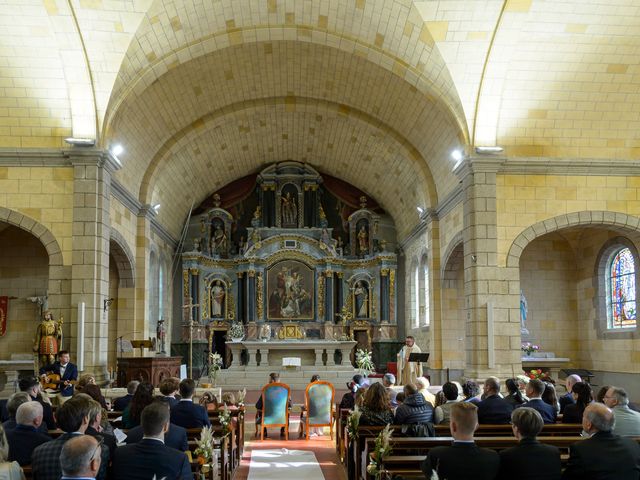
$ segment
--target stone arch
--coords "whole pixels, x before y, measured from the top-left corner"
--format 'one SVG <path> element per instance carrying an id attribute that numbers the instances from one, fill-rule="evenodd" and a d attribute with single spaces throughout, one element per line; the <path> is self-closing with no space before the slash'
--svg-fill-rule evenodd
<path id="1" fill-rule="evenodd" d="M 63 256 L 58 242 L 53 234 L 48 228 L 35 220 L 17 211 L 0 207 L 0 220 L 9 224 L 17 227 L 30 233 L 40 241 L 46 250 L 49 257 L 49 267 L 58 267 L 63 266 Z"/>
<path id="2" fill-rule="evenodd" d="M 509 268 L 519 268 L 519 263 L 520 257 L 527 245 L 537 238 L 547 234 L 571 227 L 581 226 L 585 227 L 592 226 L 604 226 L 613 227 L 613 229 L 621 229 L 635 231 L 640 230 L 640 218 L 623 213 L 606 211 L 580 211 L 561 215 L 544 220 L 532 225 L 523 231 L 516 237 L 512 243 L 506 258 L 506 266 Z"/>
<path id="3" fill-rule="evenodd" d="M 451 279 L 452 271 L 453 273 L 459 261 L 463 260 L 464 254 L 463 232 L 459 231 L 451 240 L 447 246 L 445 253 L 442 257 L 441 268 L 441 281 L 444 282 Z"/>
<path id="4" fill-rule="evenodd" d="M 134 256 L 124 237 L 117 230 L 111 229 L 110 236 L 110 253 L 115 260 L 120 278 L 120 287 L 125 288 L 130 288 L 135 286 L 135 280 L 136 276 L 135 269 L 135 261 Z"/>
<path id="5" fill-rule="evenodd" d="M 277 96 L 279 97 L 261 98 L 238 102 L 210 112 L 178 130 L 158 148 L 146 169 L 140 187 L 138 198 L 143 203 L 152 203 L 152 196 L 155 179 L 172 154 L 174 148 L 178 147 L 194 135 L 198 135 L 207 128 L 212 128 L 220 122 L 238 112 L 278 106 L 285 106 L 293 100 L 298 108 L 320 106 L 336 113 L 346 115 L 355 120 L 382 131 L 404 149 L 406 157 L 411 161 L 421 176 L 425 186 L 422 194 L 429 200 L 429 205 L 434 206 L 438 204 L 438 195 L 435 181 L 427 160 L 417 148 L 400 132 L 366 112 L 331 101 L 313 98 L 301 97 Z"/>

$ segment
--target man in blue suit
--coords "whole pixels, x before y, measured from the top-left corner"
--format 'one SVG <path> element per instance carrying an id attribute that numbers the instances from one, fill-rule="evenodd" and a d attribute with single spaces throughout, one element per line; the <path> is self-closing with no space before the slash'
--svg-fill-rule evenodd
<path id="1" fill-rule="evenodd" d="M 166 446 L 182 451 L 188 451 L 188 442 L 186 429 L 177 425 L 170 423 L 168 431 L 164 435 L 164 442 Z M 127 432 L 127 437 L 125 441 L 128 444 L 132 444 L 140 442 L 143 439 L 144 433 L 142 425 L 140 425 L 131 429 Z M 157 398 L 153 403 L 160 403 L 168 407 L 168 404 L 162 399 Z"/>
<path id="2" fill-rule="evenodd" d="M 542 417 L 544 424 L 551 424 L 556 422 L 557 415 L 555 409 L 550 405 L 543 401 L 541 397 L 546 387 L 542 381 L 538 379 L 531 379 L 526 387 L 526 394 L 530 401 L 528 401 L 518 407 L 528 407 L 537 411 Z"/>
<path id="3" fill-rule="evenodd" d="M 494 377 L 490 377 L 485 381 L 484 388 L 484 399 L 478 405 L 478 420 L 480 424 L 509 424 L 511 421 L 511 414 L 514 408 L 507 401 L 500 397 L 500 384 L 498 379 Z"/>
<path id="4" fill-rule="evenodd" d="M 180 382 L 179 388 L 182 399 L 171 410 L 171 423 L 186 428 L 199 428 L 211 425 L 206 409 L 199 405 L 194 404 L 192 398 L 195 391 L 195 382 L 191 379 L 185 379 Z"/>
<path id="5" fill-rule="evenodd" d="M 167 405 L 159 402 L 154 402 L 143 410 L 141 416 L 141 423 L 144 435 L 140 442 L 120 447 L 116 451 L 113 463 L 113 478 L 135 480 L 148 480 L 152 478 L 162 478 L 188 480 L 192 480 L 193 477 L 188 459 L 185 453 L 166 446 L 164 442 L 164 436 L 169 428 L 169 409 Z"/>
<path id="6" fill-rule="evenodd" d="M 9 461 L 17 461 L 21 466 L 30 465 L 33 450 L 40 445 L 51 440 L 49 436 L 37 431 L 43 421 L 43 410 L 41 404 L 36 401 L 30 401 L 20 405 L 17 410 L 16 415 L 16 428 L 6 432 L 7 439 L 9 446 Z"/>
<path id="7" fill-rule="evenodd" d="M 60 396 L 67 398 L 73 396 L 74 390 L 73 384 L 69 383 L 77 381 L 78 377 L 77 365 L 70 363 L 70 356 L 68 352 L 62 349 L 58 354 L 58 360 L 51 365 L 48 365 L 40 369 L 40 374 L 41 378 L 46 378 L 48 374 L 56 374 L 60 376 Z"/>

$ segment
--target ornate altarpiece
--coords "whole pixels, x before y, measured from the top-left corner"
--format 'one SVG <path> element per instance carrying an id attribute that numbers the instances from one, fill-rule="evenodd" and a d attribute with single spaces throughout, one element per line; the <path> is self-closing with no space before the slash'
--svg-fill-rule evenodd
<path id="1" fill-rule="evenodd" d="M 359 331 L 369 343 L 396 337 L 396 287 L 394 283 L 398 256 L 388 249 L 395 243 L 395 230 L 384 239 L 378 231 L 381 218 L 391 223 L 379 207 L 367 208 L 368 198 L 356 188 L 334 179 L 331 188 L 323 183 L 323 176 L 308 165 L 289 161 L 271 165 L 253 177 L 247 177 L 218 191 L 197 210 L 190 220 L 185 250 L 182 255 L 183 277 L 183 340 L 189 336 L 187 324 L 193 318 L 195 322 L 194 339 L 208 342 L 210 349 L 224 354 L 224 336 L 231 323 L 238 321 L 244 324 L 247 339 L 253 340 L 266 322 L 271 326 L 272 338 L 282 337 L 286 331 L 284 327 L 298 326 L 304 337 L 311 339 L 336 339 Z M 235 197 L 226 205 L 225 198 L 229 195 Z"/>

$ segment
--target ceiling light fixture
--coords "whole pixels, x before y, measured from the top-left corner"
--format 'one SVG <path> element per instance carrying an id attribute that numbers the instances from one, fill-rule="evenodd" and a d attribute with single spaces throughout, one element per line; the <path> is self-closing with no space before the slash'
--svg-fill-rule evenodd
<path id="1" fill-rule="evenodd" d="M 422 207 L 418 206 L 416 208 L 419 214 L 422 215 L 424 213 L 424 209 Z"/>
<path id="2" fill-rule="evenodd" d="M 124 149 L 121 144 L 117 144 L 113 146 L 112 146 L 110 150 L 113 155 L 118 156 L 124 152 Z"/>
<path id="3" fill-rule="evenodd" d="M 159 210 L 161 206 L 162 205 L 158 203 L 158 204 L 153 205 L 152 208 L 157 214 Z"/>
<path id="4" fill-rule="evenodd" d="M 455 150 L 453 150 L 451 154 L 451 158 L 457 162 L 459 162 L 463 159 L 463 155 L 461 150 L 457 149 Z"/>
<path id="5" fill-rule="evenodd" d="M 78 146 L 83 146 L 87 147 L 90 146 L 94 146 L 96 142 L 96 140 L 91 138 L 84 138 L 68 137 L 64 139 L 65 142 L 71 145 Z"/>

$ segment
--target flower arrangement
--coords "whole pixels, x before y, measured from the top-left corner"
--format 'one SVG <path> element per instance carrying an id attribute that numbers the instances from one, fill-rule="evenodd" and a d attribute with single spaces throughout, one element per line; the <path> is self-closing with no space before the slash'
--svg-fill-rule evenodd
<path id="1" fill-rule="evenodd" d="M 523 342 L 521 345 L 521 349 L 526 355 L 530 355 L 534 352 L 539 350 L 541 348 L 537 345 L 533 344 L 530 342 Z"/>
<path id="2" fill-rule="evenodd" d="M 215 384 L 219 370 L 221 369 L 223 364 L 223 360 L 220 354 L 216 353 L 209 353 L 209 367 L 210 375 L 213 379 L 213 383 Z"/>
<path id="3" fill-rule="evenodd" d="M 194 452 L 197 457 L 197 462 L 201 465 L 212 463 L 214 454 L 214 438 L 213 431 L 211 427 L 204 427 L 201 431 L 200 438 L 196 442 L 197 447 Z"/>
<path id="4" fill-rule="evenodd" d="M 239 338 L 243 338 L 244 336 L 244 327 L 241 323 L 237 322 L 233 322 L 231 326 L 228 331 L 228 336 L 233 339 Z"/>
<path id="5" fill-rule="evenodd" d="M 231 414 L 226 404 L 223 409 L 219 414 L 219 421 L 221 425 L 223 430 L 223 434 L 226 434 L 229 430 L 229 426 L 231 422 Z"/>
<path id="6" fill-rule="evenodd" d="M 374 450 L 371 455 L 370 462 L 367 468 L 367 472 L 371 475 L 373 475 L 376 480 L 380 480 L 385 475 L 385 471 L 382 468 L 382 459 L 386 456 L 390 455 L 392 449 L 389 444 L 390 439 L 393 431 L 388 423 L 383 431 L 376 438 Z"/>
<path id="7" fill-rule="evenodd" d="M 358 436 L 358 430 L 361 413 L 357 408 L 351 412 L 348 417 L 347 424 L 347 431 L 348 435 L 351 440 L 357 440 Z"/>
<path id="8" fill-rule="evenodd" d="M 356 364 L 357 368 L 361 370 L 364 375 L 367 375 L 374 371 L 375 371 L 375 366 L 372 360 L 372 352 L 362 349 L 358 349 L 355 356 L 356 360 Z"/>
<path id="9" fill-rule="evenodd" d="M 236 396 L 236 400 L 237 404 L 239 407 L 244 405 L 244 401 L 246 396 L 246 388 L 245 388 L 242 390 L 237 392 Z"/>
<path id="10" fill-rule="evenodd" d="M 528 377 L 528 379 L 536 379 L 544 381 L 549 381 L 550 379 L 548 372 L 544 371 L 540 369 L 532 369 L 524 373 Z"/>

